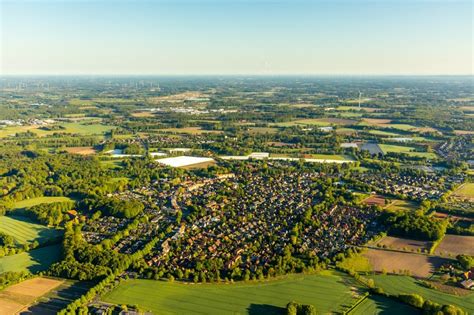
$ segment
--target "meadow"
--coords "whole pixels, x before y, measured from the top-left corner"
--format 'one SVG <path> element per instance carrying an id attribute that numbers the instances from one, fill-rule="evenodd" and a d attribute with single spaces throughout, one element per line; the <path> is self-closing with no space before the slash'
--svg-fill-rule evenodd
<path id="1" fill-rule="evenodd" d="M 437 290 L 427 288 L 418 283 L 416 279 L 408 276 L 386 275 L 375 275 L 370 277 L 374 280 L 376 285 L 381 288 L 386 292 L 390 294 L 404 294 L 415 293 L 425 298 L 441 304 L 451 304 L 459 306 L 471 314 L 474 313 L 474 292 L 464 296 L 458 296 L 441 292 Z"/>
<path id="2" fill-rule="evenodd" d="M 341 273 L 326 273 L 319 275 L 293 275 L 281 280 L 275 280 L 234 284 L 186 284 L 147 280 L 128 280 L 102 298 L 106 302 L 118 304 L 137 304 L 142 308 L 149 310 L 157 314 L 199 313 L 206 314 L 243 314 L 247 313 L 260 314 L 281 314 L 288 302 L 294 300 L 301 303 L 314 305 L 320 313 L 339 312 L 349 308 L 357 300 L 357 296 L 363 291 L 352 279 Z"/>
<path id="3" fill-rule="evenodd" d="M 13 207 L 13 209 L 17 209 L 28 208 L 39 204 L 46 203 L 51 203 L 67 201 L 71 201 L 73 200 L 67 197 L 48 197 L 44 196 L 46 197 L 39 197 L 27 199 L 20 201 L 16 202 Z"/>
<path id="4" fill-rule="evenodd" d="M 0 274 L 5 272 L 12 271 L 18 272 L 23 271 L 27 271 L 33 273 L 43 271 L 48 269 L 51 264 L 57 261 L 61 258 L 62 248 L 62 244 L 57 244 L 36 249 L 26 252 L 9 256 L 5 256 L 0 259 Z"/>
<path id="5" fill-rule="evenodd" d="M 376 295 L 370 295 L 347 314 L 354 315 L 381 314 L 388 315 L 397 315 L 402 314 L 409 315 L 422 314 L 419 310 L 390 298 L 385 297 Z"/>
<path id="6" fill-rule="evenodd" d="M 84 135 L 93 135 L 102 134 L 111 130 L 115 128 L 112 126 L 103 125 L 98 123 L 92 124 L 86 124 L 78 122 L 68 122 L 57 124 L 65 128 L 64 129 L 54 130 L 45 130 L 40 128 L 40 126 L 33 125 L 23 126 L 15 126 L 0 128 L 0 138 L 4 138 L 6 137 L 13 136 L 17 133 L 20 133 L 29 131 L 35 134 L 39 137 L 43 137 L 45 136 L 52 135 L 55 133 L 68 133 Z"/>
<path id="7" fill-rule="evenodd" d="M 59 237 L 62 233 L 60 231 L 55 229 L 49 228 L 43 225 L 37 224 L 33 222 L 27 218 L 23 217 L 9 216 L 0 216 L 0 232 L 2 232 L 13 237 L 17 245 L 26 244 L 32 243 L 36 239 L 40 244 Z"/>
<path id="8" fill-rule="evenodd" d="M 385 154 L 390 152 L 399 153 L 404 153 L 410 155 L 410 156 L 423 157 L 432 159 L 436 158 L 436 154 L 435 153 L 427 152 L 415 152 L 415 148 L 407 146 L 394 145 L 386 144 L 379 144 L 379 146 Z"/>

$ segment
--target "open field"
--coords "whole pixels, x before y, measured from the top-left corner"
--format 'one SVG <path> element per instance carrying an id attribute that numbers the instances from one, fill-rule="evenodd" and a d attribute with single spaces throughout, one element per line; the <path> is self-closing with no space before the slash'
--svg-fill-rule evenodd
<path id="1" fill-rule="evenodd" d="M 380 130 L 369 130 L 370 135 L 371 134 L 383 136 L 396 137 L 401 136 L 401 135 L 397 133 L 384 131 Z"/>
<path id="2" fill-rule="evenodd" d="M 9 136 L 13 136 L 17 133 L 20 133 L 29 131 L 35 134 L 39 137 L 43 137 L 48 135 L 52 135 L 55 133 L 70 133 L 84 135 L 89 135 L 102 134 L 115 128 L 114 127 L 100 124 L 97 123 L 93 124 L 87 124 L 76 122 L 57 123 L 65 129 L 53 130 L 47 130 L 41 129 L 41 126 L 34 125 L 20 126 L 15 126 L 0 128 L 0 138 L 4 138 Z"/>
<path id="3" fill-rule="evenodd" d="M 397 237 L 387 236 L 375 242 L 375 245 L 385 248 L 403 251 L 412 252 L 420 252 L 429 251 L 431 246 L 431 242 L 427 241 L 423 241 L 407 239 Z"/>
<path id="4" fill-rule="evenodd" d="M 405 315 L 410 315 L 421 314 L 420 311 L 406 304 L 399 302 L 394 299 L 389 298 L 377 295 L 370 295 L 356 307 L 347 314 L 354 315 L 371 315 L 375 314 L 394 315 L 404 314 Z"/>
<path id="5" fill-rule="evenodd" d="M 340 125 L 344 126 L 347 125 L 351 125 L 357 123 L 357 121 L 356 120 L 336 118 L 316 118 L 314 119 L 309 118 L 305 119 L 301 119 L 287 122 L 276 123 L 272 125 L 283 127 L 288 127 L 300 125 L 310 125 L 321 126 Z"/>
<path id="6" fill-rule="evenodd" d="M 415 293 L 420 295 L 426 299 L 442 304 L 452 304 L 461 307 L 471 314 L 474 313 L 474 293 L 464 296 L 458 296 L 449 294 L 432 289 L 427 288 L 418 283 L 414 278 L 408 276 L 386 275 L 375 275 L 370 277 L 374 279 L 376 285 L 381 288 L 386 292 L 390 294 L 406 294 Z"/>
<path id="7" fill-rule="evenodd" d="M 191 134 L 195 135 L 207 133 L 221 133 L 221 131 L 215 130 L 204 130 L 200 127 L 187 127 L 183 128 L 171 128 L 161 129 L 158 131 L 173 133 L 178 133 Z"/>
<path id="8" fill-rule="evenodd" d="M 97 152 L 93 149 L 94 148 L 89 146 L 87 147 L 68 147 L 64 149 L 68 152 L 68 153 L 82 155 L 92 155 L 96 153 Z"/>
<path id="9" fill-rule="evenodd" d="M 247 130 L 249 134 L 274 134 L 278 132 L 278 128 L 266 127 L 249 127 Z"/>
<path id="10" fill-rule="evenodd" d="M 62 234 L 59 230 L 48 228 L 42 225 L 34 223 L 30 220 L 28 218 L 12 216 L 0 216 L 0 231 L 9 235 L 13 237 L 17 245 L 32 243 L 36 239 L 40 244 L 51 239 L 57 238 Z"/>
<path id="11" fill-rule="evenodd" d="M 386 206 L 385 205 L 385 200 L 386 200 L 383 196 L 379 195 L 372 195 L 370 196 L 364 200 L 362 202 L 368 205 L 374 205 L 382 207 Z"/>
<path id="12" fill-rule="evenodd" d="M 50 203 L 67 201 L 71 201 L 73 200 L 67 197 L 35 197 L 37 198 L 26 199 L 15 203 L 13 207 L 13 209 L 18 209 L 31 207 L 39 204 L 46 203 Z"/>
<path id="13" fill-rule="evenodd" d="M 39 298 L 48 292 L 61 285 L 64 281 L 47 278 L 37 277 L 38 278 L 29 279 L 9 287 L 0 292 L 0 306 L 1 314 L 9 315 L 10 314 L 16 314 L 22 311 L 38 298 Z"/>
<path id="14" fill-rule="evenodd" d="M 427 152 L 415 152 L 415 148 L 407 146 L 394 145 L 386 144 L 379 144 L 379 146 L 385 154 L 386 153 L 392 152 L 397 153 L 404 153 L 413 156 L 429 158 L 436 158 L 436 154 L 435 153 Z"/>
<path id="15" fill-rule="evenodd" d="M 65 307 L 70 303 L 85 293 L 93 286 L 93 282 L 84 281 L 65 280 L 61 284 L 45 294 L 42 295 L 40 299 L 33 303 L 23 311 L 29 314 L 53 315 Z"/>
<path id="16" fill-rule="evenodd" d="M 0 259 L 0 274 L 4 272 L 13 271 L 19 272 L 22 271 L 27 271 L 34 273 L 41 271 L 47 270 L 51 264 L 57 261 L 61 258 L 62 246 L 61 244 L 57 244 L 36 249 L 26 252 L 9 256 L 5 256 Z"/>
<path id="17" fill-rule="evenodd" d="M 362 289 L 350 278 L 341 273 L 326 273 L 322 275 L 291 275 L 282 280 L 263 281 L 245 284 L 189 284 L 175 283 L 147 280 L 130 280 L 121 284 L 103 298 L 105 302 L 120 304 L 136 304 L 157 314 L 185 314 L 189 313 L 222 314 L 280 314 L 287 303 L 292 300 L 302 303 L 314 305 L 319 312 L 324 313 L 346 310 L 354 301 L 357 295 Z"/>
<path id="18" fill-rule="evenodd" d="M 403 211 L 407 210 L 412 211 L 417 210 L 419 206 L 416 202 L 407 200 L 395 199 L 391 199 L 391 203 L 384 208 L 391 211 Z"/>
<path id="19" fill-rule="evenodd" d="M 354 161 L 353 157 L 347 155 L 329 154 L 312 154 L 304 157 L 307 158 L 316 159 L 331 160 L 350 161 Z"/>
<path id="20" fill-rule="evenodd" d="M 363 254 L 369 261 L 374 271 L 378 271 L 380 272 L 385 271 L 389 273 L 397 273 L 408 270 L 412 275 L 420 277 L 427 277 L 432 274 L 435 268 L 439 267 L 444 263 L 448 261 L 447 259 L 419 254 L 398 252 L 394 251 L 370 248 Z"/>
<path id="21" fill-rule="evenodd" d="M 445 235 L 445 236 L 441 242 L 435 250 L 435 254 L 446 256 L 447 255 L 455 256 L 459 254 L 466 254 L 474 256 L 474 236 L 449 235 Z"/>
<path id="22" fill-rule="evenodd" d="M 459 199 L 469 199 L 474 201 L 474 183 L 466 183 L 462 185 L 461 185 L 458 189 L 450 195 Z"/>

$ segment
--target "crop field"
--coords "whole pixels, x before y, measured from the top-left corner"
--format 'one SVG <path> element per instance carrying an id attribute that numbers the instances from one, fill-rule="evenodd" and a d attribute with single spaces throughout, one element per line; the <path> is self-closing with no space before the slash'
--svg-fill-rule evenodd
<path id="1" fill-rule="evenodd" d="M 376 242 L 376 245 L 381 246 L 385 248 L 393 249 L 403 251 L 416 252 L 420 252 L 429 251 L 431 246 L 431 242 L 427 241 L 423 241 L 407 239 L 396 237 L 386 236 Z"/>
<path id="2" fill-rule="evenodd" d="M 413 275 L 419 277 L 428 277 L 433 273 L 435 269 L 448 261 L 448 260 L 440 257 L 436 257 L 413 253 L 408 253 L 386 250 L 369 248 L 364 254 L 364 255 L 369 261 L 374 271 L 382 272 L 384 271 L 390 273 L 398 273 L 408 271 Z"/>
<path id="3" fill-rule="evenodd" d="M 50 203 L 67 201 L 71 201 L 73 200 L 67 197 L 35 197 L 37 198 L 26 199 L 15 203 L 13 207 L 13 209 L 17 209 L 28 208 L 39 204 L 46 203 Z"/>
<path id="4" fill-rule="evenodd" d="M 385 205 L 385 200 L 386 200 L 383 196 L 379 195 L 372 195 L 370 196 L 364 200 L 362 202 L 368 205 L 374 205 L 382 207 L 386 206 Z"/>
<path id="5" fill-rule="evenodd" d="M 200 127 L 187 127 L 183 128 L 172 128 L 160 129 L 159 131 L 172 133 L 176 133 L 191 134 L 195 135 L 207 133 L 221 133 L 221 131 L 215 130 L 204 130 Z"/>
<path id="6" fill-rule="evenodd" d="M 452 196 L 459 199 L 467 199 L 474 200 L 474 183 L 466 183 L 462 185 L 454 192 L 453 192 Z"/>
<path id="7" fill-rule="evenodd" d="M 301 119 L 287 122 L 276 123 L 272 125 L 283 127 L 289 127 L 299 125 L 311 125 L 319 126 L 342 125 L 349 125 L 357 123 L 357 121 L 356 120 L 336 118 L 316 118 L 314 119 L 309 118 L 305 119 Z"/>
<path id="8" fill-rule="evenodd" d="M 57 287 L 61 285 L 63 281 L 49 278 L 37 277 L 38 278 L 29 279 L 17 284 L 11 286 L 1 291 L 0 292 L 0 306 L 1 314 L 17 314 L 21 312 L 37 299 Z"/>
<path id="9" fill-rule="evenodd" d="M 85 281 L 65 280 L 58 286 L 44 294 L 27 308 L 25 312 L 29 314 L 55 314 L 73 301 L 81 296 L 89 290 L 94 284 L 93 282 Z"/>
<path id="10" fill-rule="evenodd" d="M 370 277 L 374 280 L 376 285 L 382 288 L 386 292 L 390 294 L 406 294 L 415 293 L 425 298 L 440 304 L 451 304 L 456 305 L 464 309 L 470 314 L 474 313 L 474 293 L 462 296 L 458 296 L 427 288 L 418 283 L 416 279 L 408 276 L 386 275 L 375 275 Z"/>
<path id="11" fill-rule="evenodd" d="M 47 270 L 51 264 L 57 261 L 61 258 L 62 248 L 62 244 L 57 244 L 36 249 L 26 252 L 9 256 L 5 256 L 0 258 L 0 274 L 4 272 L 13 271 L 18 272 L 23 271 L 27 271 L 34 273 L 41 271 Z"/>
<path id="12" fill-rule="evenodd" d="M 62 233 L 60 231 L 55 229 L 49 228 L 43 225 L 37 224 L 28 219 L 28 218 L 12 216 L 0 216 L 0 231 L 9 235 L 13 237 L 15 241 L 18 245 L 31 243 L 36 239 L 40 244 L 46 241 L 59 237 Z"/>
<path id="13" fill-rule="evenodd" d="M 401 135 L 397 133 L 384 131 L 380 130 L 369 130 L 370 135 L 371 134 L 383 136 L 396 137 L 402 136 Z"/>
<path id="14" fill-rule="evenodd" d="M 68 153 L 82 155 L 92 155 L 96 153 L 96 152 L 93 148 L 93 147 L 88 146 L 90 147 L 68 147 L 64 149 L 68 152 Z"/>
<path id="15" fill-rule="evenodd" d="M 290 276 L 285 279 L 242 284 L 191 284 L 173 283 L 149 280 L 128 280 L 106 295 L 103 299 L 106 302 L 118 304 L 136 304 L 157 314 L 182 314 L 191 313 L 214 314 L 243 314 L 247 313 L 254 314 L 280 314 L 289 301 L 294 300 L 301 303 L 314 305 L 319 312 L 325 313 L 345 310 L 354 303 L 357 297 L 363 290 L 350 278 L 341 273 L 324 274 L 326 275 L 298 275 Z"/>
<path id="16" fill-rule="evenodd" d="M 251 134 L 274 134 L 278 132 L 278 128 L 266 127 L 249 127 L 248 129 L 248 133 Z"/>
<path id="17" fill-rule="evenodd" d="M 354 315 L 380 314 L 389 315 L 400 315 L 398 314 L 410 315 L 421 314 L 420 311 L 406 304 L 397 301 L 393 299 L 377 295 L 370 295 L 359 304 L 352 310 L 347 314 Z"/>
<path id="18" fill-rule="evenodd" d="M 348 161 L 352 161 L 354 160 L 353 157 L 346 155 L 328 154 L 310 154 L 312 155 L 305 156 L 305 158 L 318 159 L 333 160 Z"/>
<path id="19" fill-rule="evenodd" d="M 455 256 L 459 254 L 466 254 L 474 256 L 474 236 L 449 235 L 446 235 L 436 249 L 435 254 L 446 256 L 447 255 Z"/>

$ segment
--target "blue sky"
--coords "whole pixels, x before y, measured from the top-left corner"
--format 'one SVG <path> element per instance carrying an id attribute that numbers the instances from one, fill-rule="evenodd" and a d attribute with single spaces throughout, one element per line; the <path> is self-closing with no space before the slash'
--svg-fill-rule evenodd
<path id="1" fill-rule="evenodd" d="M 48 1 L 0 0 L 1 18 L 1 74 L 324 74 L 473 74 L 473 5 L 471 1 L 389 0 L 372 1 L 366 0 L 253 0 L 155 0 L 118 0 Z"/>

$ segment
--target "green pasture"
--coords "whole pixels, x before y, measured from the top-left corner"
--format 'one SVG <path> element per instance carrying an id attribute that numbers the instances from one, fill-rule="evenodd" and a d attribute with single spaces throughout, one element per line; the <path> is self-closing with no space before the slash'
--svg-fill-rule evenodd
<path id="1" fill-rule="evenodd" d="M 376 286 L 381 287 L 386 292 L 390 294 L 408 294 L 415 293 L 434 302 L 441 304 L 452 304 L 460 307 L 472 314 L 474 311 L 474 293 L 464 296 L 458 296 L 449 294 L 436 290 L 427 288 L 421 285 L 413 278 L 408 276 L 388 275 L 375 275 L 370 277 L 374 279 Z"/>
<path id="2" fill-rule="evenodd" d="M 58 237 L 62 233 L 58 230 L 54 229 L 46 227 L 46 226 L 34 223 L 30 220 L 28 218 L 12 216 L 0 216 L 0 232 L 2 232 L 13 237 L 17 245 L 32 243 L 36 239 L 40 244 L 51 239 Z"/>
<path id="3" fill-rule="evenodd" d="M 420 311 L 406 304 L 399 302 L 394 299 L 376 295 L 370 295 L 359 304 L 352 310 L 347 314 L 354 315 L 380 314 L 389 315 L 400 315 L 398 314 L 410 315 L 421 314 Z"/>
<path id="4" fill-rule="evenodd" d="M 293 275 L 281 280 L 275 280 L 233 284 L 190 284 L 176 283 L 148 280 L 128 280 L 104 296 L 103 300 L 110 303 L 121 304 L 137 304 L 142 308 L 149 310 L 157 314 L 261 314 L 281 314 L 288 302 L 293 300 L 301 303 L 314 305 L 319 313 L 340 312 L 349 308 L 357 299 L 358 294 L 363 291 L 351 278 L 341 273 L 326 273 L 322 275 Z"/>
<path id="5" fill-rule="evenodd" d="M 395 153 L 404 153 L 413 156 L 429 158 L 431 159 L 436 158 L 436 154 L 435 153 L 427 152 L 415 152 L 415 147 L 397 145 L 385 144 L 379 144 L 379 146 L 384 153 L 394 152 Z"/>
<path id="6" fill-rule="evenodd" d="M 28 271 L 34 273 L 42 271 L 47 270 L 51 264 L 61 259 L 62 251 L 62 244 L 57 244 L 36 249 L 26 252 L 9 256 L 5 256 L 0 259 L 0 274 L 6 272 L 13 271 L 17 272 L 24 271 Z"/>
<path id="7" fill-rule="evenodd" d="M 28 208 L 39 204 L 46 203 L 51 203 L 69 201 L 74 201 L 70 198 L 66 197 L 35 197 L 37 198 L 24 199 L 26 200 L 19 201 L 14 203 L 13 208 L 13 209 L 17 209 Z"/>
<path id="8" fill-rule="evenodd" d="M 115 128 L 114 126 L 104 125 L 98 123 L 88 124 L 77 122 L 69 122 L 65 123 L 59 123 L 60 126 L 64 127 L 64 129 L 54 130 L 44 130 L 36 126 L 12 126 L 0 128 L 0 138 L 4 138 L 6 137 L 15 135 L 16 133 L 20 133 L 29 131 L 35 134 L 39 137 L 47 136 L 56 133 L 68 133 L 84 135 L 93 135 L 102 134 L 111 130 Z"/>
<path id="9" fill-rule="evenodd" d="M 320 159 L 337 160 L 352 161 L 354 160 L 353 157 L 346 155 L 328 154 L 311 154 L 311 156 L 310 158 L 316 159 Z"/>

